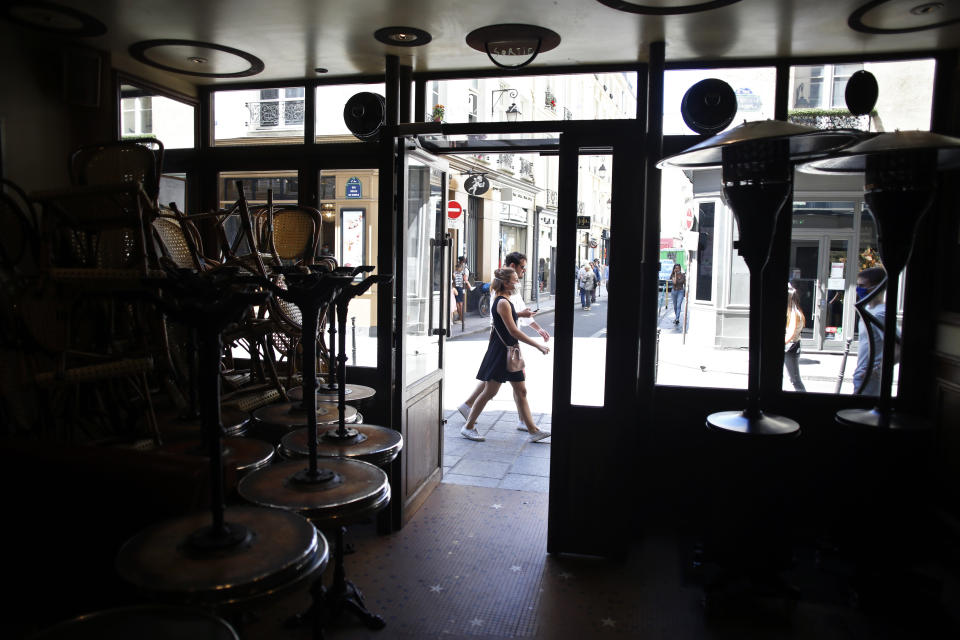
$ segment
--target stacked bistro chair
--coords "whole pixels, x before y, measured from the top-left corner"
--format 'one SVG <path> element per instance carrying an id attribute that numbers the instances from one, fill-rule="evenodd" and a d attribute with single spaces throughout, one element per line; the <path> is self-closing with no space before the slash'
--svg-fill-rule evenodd
<path id="1" fill-rule="evenodd" d="M 314 264 L 322 229 L 320 212 L 313 208 L 302 206 L 272 206 L 272 190 L 267 191 L 267 204 L 263 206 L 249 207 L 242 182 L 237 180 L 238 199 L 229 209 L 197 217 L 214 217 L 219 245 L 217 258 L 227 265 L 233 265 L 273 281 L 280 287 L 286 286 L 278 269 L 285 266 Z M 274 296 L 267 306 L 258 310 L 258 318 L 265 321 L 271 330 L 266 336 L 265 352 L 272 354 L 275 348 L 286 363 L 286 385 L 291 386 L 296 373 L 296 355 L 301 343 L 302 323 L 299 310 L 291 304 Z M 317 336 L 319 356 L 327 353 L 322 331 Z M 231 236 L 226 225 L 233 217 L 238 223 L 238 231 Z M 332 270 L 337 264 L 330 258 L 326 258 Z"/>
<path id="2" fill-rule="evenodd" d="M 25 375 L 23 358 L 24 336 L 20 331 L 21 323 L 18 312 L 20 301 L 26 292 L 38 286 L 38 263 L 40 252 L 37 217 L 26 194 L 15 183 L 0 179 L 0 423 L 6 431 L 5 436 L 27 431 L 37 423 L 38 405 L 29 386 L 23 384 Z"/>
<path id="3" fill-rule="evenodd" d="M 145 283 L 145 279 L 161 275 L 149 225 L 158 214 L 157 200 L 163 145 L 157 140 L 128 140 L 82 147 L 71 155 L 68 164 L 73 187 L 32 194 L 42 206 L 41 251 L 44 280 L 21 306 L 37 354 L 56 354 L 56 367 L 36 373 L 36 383 L 48 387 L 52 397 L 75 399 L 70 405 L 49 405 L 59 410 L 56 420 L 72 423 L 83 432 L 72 435 L 94 441 L 115 439 L 160 444 L 160 436 L 153 408 L 152 380 L 172 391 L 176 386 L 162 321 L 146 301 L 154 292 Z M 105 415 L 89 428 L 83 428 L 88 417 Z"/>
<path id="4" fill-rule="evenodd" d="M 280 268 L 290 266 L 307 266 L 315 263 L 322 229 L 322 216 L 316 208 L 298 205 L 287 205 L 275 208 L 272 204 L 272 194 L 268 192 L 268 204 L 253 213 L 254 227 L 257 237 L 257 243 L 261 251 L 269 256 L 265 263 L 268 273 L 276 273 Z M 299 309 L 294 305 L 277 297 L 268 309 L 278 329 L 272 336 L 273 342 L 285 356 L 287 363 L 287 381 L 289 387 L 296 372 L 296 357 L 302 338 L 302 320 Z M 322 329 L 326 319 L 321 316 L 317 341 L 317 354 L 321 364 L 318 370 L 323 371 L 327 350 Z M 332 271 L 337 263 L 331 258 L 322 258 Z M 282 276 L 273 276 L 280 286 L 284 286 Z"/>
<path id="5" fill-rule="evenodd" d="M 4 292 L 10 304 L 4 304 L 4 343 L 12 348 L 11 358 L 4 358 L 4 370 L 16 369 L 15 379 L 5 375 L 4 395 L 19 403 L 12 413 L 18 426 L 36 436 L 79 442 L 134 442 L 160 439 L 147 376 L 153 369 L 153 359 L 134 329 L 117 330 L 117 319 L 125 316 L 131 326 L 142 320 L 133 318 L 128 304 L 107 300 L 106 291 L 145 273 L 142 248 L 132 248 L 124 242 L 118 250 L 100 236 L 101 231 L 120 232 L 123 204 L 129 204 L 139 188 L 138 184 L 114 189 L 71 189 L 38 194 L 44 205 L 42 224 L 38 226 L 32 202 L 16 189 L 8 188 L 6 192 L 19 194 L 18 232 L 5 235 L 3 254 Z M 3 197 L 5 215 L 14 210 L 9 194 Z M 138 237 L 139 222 L 125 222 L 134 238 Z M 21 238 L 19 251 L 13 249 L 17 237 Z"/>
<path id="6" fill-rule="evenodd" d="M 227 390 L 221 395 L 223 416 L 243 414 L 282 397 L 284 392 L 278 376 L 272 352 L 267 348 L 268 322 L 251 315 L 237 325 L 224 330 L 225 354 L 223 383 Z M 205 256 L 200 249 L 203 245 L 199 231 L 194 224 L 194 220 L 215 219 L 219 225 L 220 218 L 209 214 L 187 216 L 180 211 L 175 203 L 170 203 L 168 208 L 161 207 L 160 215 L 153 221 L 153 232 L 160 263 L 168 268 L 207 271 L 221 267 L 221 261 Z M 187 379 L 192 379 L 192 366 L 193 340 L 184 327 L 174 324 L 167 327 L 171 340 L 171 353 L 175 364 Z M 238 375 L 232 365 L 232 347 L 238 344 L 250 354 L 251 368 L 249 374 Z M 191 409 L 189 413 L 195 416 L 197 399 L 194 394 L 194 385 L 187 385 Z M 228 429 L 232 426 L 231 421 L 225 419 Z M 252 380 L 251 384 L 240 384 Z"/>

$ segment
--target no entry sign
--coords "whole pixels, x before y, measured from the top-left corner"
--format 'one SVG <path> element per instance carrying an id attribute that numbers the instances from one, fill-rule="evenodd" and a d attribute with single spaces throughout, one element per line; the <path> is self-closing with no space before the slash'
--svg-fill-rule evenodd
<path id="1" fill-rule="evenodd" d="M 460 203 L 455 200 L 450 200 L 447 205 L 448 217 L 447 225 L 448 229 L 463 229 L 463 224 L 462 207 Z"/>

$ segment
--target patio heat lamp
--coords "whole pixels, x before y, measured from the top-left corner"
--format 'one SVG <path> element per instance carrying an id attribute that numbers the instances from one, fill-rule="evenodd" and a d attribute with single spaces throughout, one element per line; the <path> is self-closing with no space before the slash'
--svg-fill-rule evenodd
<path id="1" fill-rule="evenodd" d="M 899 276 L 910 258 L 918 225 L 933 203 L 939 170 L 960 167 L 960 139 L 923 131 L 897 131 L 890 133 L 882 133 L 857 143 L 801 168 L 805 172 L 825 174 L 861 173 L 865 175 L 864 198 L 876 222 L 880 258 L 887 275 L 879 404 L 871 409 L 845 409 L 837 412 L 836 419 L 842 425 L 896 429 L 918 429 L 927 426 L 921 418 L 897 412 L 893 409 L 892 386 L 895 346 L 896 322 Z"/>
<path id="2" fill-rule="evenodd" d="M 723 81 L 711 79 L 693 86 L 684 98 L 684 112 L 692 111 L 699 117 L 685 119 L 688 125 L 699 133 L 716 135 L 658 163 L 661 168 L 667 165 L 685 169 L 722 168 L 722 197 L 734 214 L 741 235 L 735 245 L 750 273 L 749 302 L 749 359 L 747 409 L 712 413 L 706 419 L 707 427 L 717 430 L 750 436 L 792 435 L 799 432 L 799 424 L 793 419 L 763 412 L 760 405 L 760 376 L 763 306 L 762 275 L 768 262 L 778 217 L 792 201 L 794 168 L 796 164 L 822 158 L 853 141 L 857 134 L 851 131 L 827 130 L 774 120 L 747 122 L 717 134 L 732 121 L 736 106 L 728 98 L 734 92 Z"/>

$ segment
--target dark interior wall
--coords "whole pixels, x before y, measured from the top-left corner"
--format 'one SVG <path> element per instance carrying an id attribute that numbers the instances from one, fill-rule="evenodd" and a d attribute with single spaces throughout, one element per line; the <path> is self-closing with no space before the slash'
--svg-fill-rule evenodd
<path id="1" fill-rule="evenodd" d="M 28 191 L 66 186 L 69 182 L 67 165 L 69 153 L 78 146 L 112 139 L 115 135 L 113 88 L 109 55 L 87 48 L 77 47 L 48 34 L 0 21 L 0 58 L 3 62 L 1 74 L 3 90 L 0 94 L 0 119 L 2 123 L 3 177 L 13 180 Z M 68 98 L 64 90 L 65 60 L 68 68 L 74 65 L 69 78 L 98 98 L 88 102 L 99 102 L 98 106 L 78 105 L 75 97 Z M 95 76 L 81 76 L 74 63 L 84 60 L 87 70 L 99 59 L 99 86 L 97 91 Z"/>

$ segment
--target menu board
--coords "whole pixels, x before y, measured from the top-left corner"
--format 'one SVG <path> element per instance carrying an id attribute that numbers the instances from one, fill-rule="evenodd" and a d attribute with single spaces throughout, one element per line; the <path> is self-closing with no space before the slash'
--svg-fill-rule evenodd
<path id="1" fill-rule="evenodd" d="M 366 211 L 362 209 L 341 209 L 341 240 L 342 244 L 341 265 L 348 267 L 361 266 L 364 262 L 365 228 L 364 220 Z"/>

